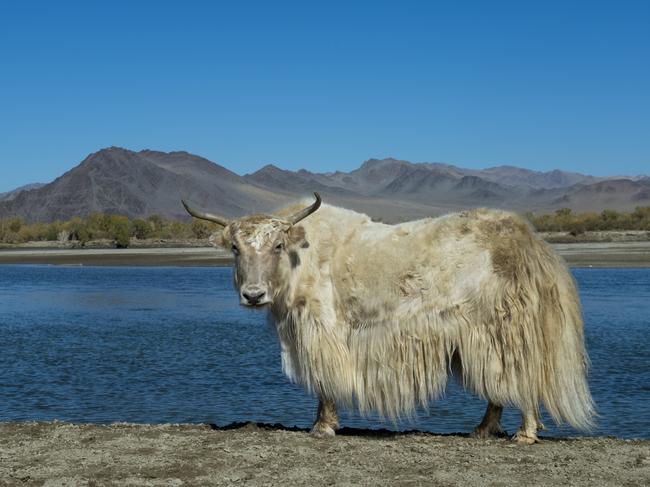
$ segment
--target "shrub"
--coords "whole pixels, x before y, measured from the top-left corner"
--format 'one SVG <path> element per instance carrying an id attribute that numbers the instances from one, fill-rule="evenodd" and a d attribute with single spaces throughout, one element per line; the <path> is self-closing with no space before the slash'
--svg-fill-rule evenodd
<path id="1" fill-rule="evenodd" d="M 104 219 L 104 223 L 108 236 L 113 239 L 117 248 L 128 248 L 130 241 L 130 230 L 128 217 L 116 215 L 111 215 Z"/>
<path id="2" fill-rule="evenodd" d="M 13 218 L 9 220 L 8 225 L 9 231 L 13 233 L 18 233 L 20 230 L 23 224 L 22 220 L 19 218 Z"/>
<path id="3" fill-rule="evenodd" d="M 650 207 L 638 207 L 631 213 L 623 213 L 607 209 L 598 214 L 593 212 L 577 214 L 566 208 L 559 209 L 552 214 L 536 215 L 528 212 L 526 216 L 537 231 L 566 231 L 576 235 L 589 231 L 618 230 L 650 230 Z"/>
<path id="4" fill-rule="evenodd" d="M 137 239 L 142 240 L 149 238 L 153 235 L 154 231 L 154 227 L 152 226 L 151 222 L 140 219 L 136 219 L 131 222 L 131 235 Z"/>
<path id="5" fill-rule="evenodd" d="M 151 226 L 152 228 L 153 234 L 158 237 L 159 237 L 164 225 L 162 219 L 159 215 L 155 215 L 155 214 L 148 217 L 147 220 Z"/>
<path id="6" fill-rule="evenodd" d="M 191 231 L 194 237 L 198 239 L 204 239 L 209 237 L 214 231 L 216 226 L 215 224 L 193 218 L 191 225 Z"/>

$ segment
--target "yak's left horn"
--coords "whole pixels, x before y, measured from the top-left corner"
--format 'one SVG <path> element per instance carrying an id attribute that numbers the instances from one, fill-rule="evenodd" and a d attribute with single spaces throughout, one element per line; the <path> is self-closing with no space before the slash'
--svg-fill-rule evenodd
<path id="1" fill-rule="evenodd" d="M 210 213 L 204 212 L 200 212 L 193 209 L 183 200 L 181 201 L 184 207 L 189 214 L 196 218 L 214 222 L 222 226 L 227 226 L 230 222 L 229 220 L 220 216 Z"/>
<path id="2" fill-rule="evenodd" d="M 293 225 L 297 223 L 308 216 L 316 211 L 321 205 L 322 200 L 319 193 L 315 192 L 314 194 L 316 201 L 310 206 L 296 213 L 288 218 L 289 222 Z"/>

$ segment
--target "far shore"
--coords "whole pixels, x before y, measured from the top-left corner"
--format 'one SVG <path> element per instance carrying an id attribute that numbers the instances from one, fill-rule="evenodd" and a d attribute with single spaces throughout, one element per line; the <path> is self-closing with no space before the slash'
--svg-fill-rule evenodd
<path id="1" fill-rule="evenodd" d="M 38 264 L 82 266 L 232 266 L 232 259 L 229 252 L 209 247 L 134 248 L 121 249 L 97 248 L 64 249 L 49 247 L 44 248 L 30 247 L 20 247 L 0 250 L 0 264 Z M 650 267 L 650 241 L 633 242 L 556 243 L 552 245 L 571 267 L 612 267 L 617 268 Z"/>
<path id="2" fill-rule="evenodd" d="M 10 249 L 0 250 L 0 264 L 42 264 L 76 266 L 228 266 L 232 264 L 232 258 L 229 253 L 210 247 L 177 247 L 175 248 L 148 248 L 102 249 L 92 248 L 70 249 L 37 248 L 27 249 Z"/>

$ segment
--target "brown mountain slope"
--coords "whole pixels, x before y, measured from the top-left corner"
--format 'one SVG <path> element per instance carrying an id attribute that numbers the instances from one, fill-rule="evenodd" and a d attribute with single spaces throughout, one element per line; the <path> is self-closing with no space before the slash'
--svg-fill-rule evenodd
<path id="1" fill-rule="evenodd" d="M 134 151 L 113 147 L 89 155 L 83 162 L 51 183 L 35 189 L 20 192 L 11 200 L 0 201 L 0 218 L 19 216 L 28 221 L 48 221 L 87 215 L 94 212 L 123 214 L 133 218 L 157 214 L 170 218 L 188 218 L 180 204 L 181 196 L 195 205 L 230 217 L 256 212 L 268 212 L 288 202 L 317 191 L 321 193 L 325 201 L 367 213 L 372 217 L 392 222 L 434 215 L 460 209 L 483 206 L 523 211 L 548 212 L 566 206 L 576 211 L 631 210 L 638 206 L 650 206 L 650 178 L 602 178 L 560 171 L 543 173 L 505 166 L 483 170 L 471 170 L 440 163 L 413 163 L 393 158 L 369 160 L 351 172 L 313 173 L 305 170 L 291 171 L 268 165 L 253 173 L 241 176 L 204 158 L 184 152 Z"/>
<path id="2" fill-rule="evenodd" d="M 154 214 L 174 218 L 185 217 L 185 213 L 179 202 L 181 197 L 187 197 L 198 205 L 217 209 L 227 216 L 235 216 L 281 204 L 287 200 L 267 190 L 253 186 L 234 173 L 205 159 L 185 153 L 166 153 L 149 151 L 135 152 L 119 148 L 110 148 L 101 150 L 88 156 L 83 162 L 54 181 L 38 189 L 21 193 L 13 200 L 0 202 L 0 217 L 19 216 L 28 221 L 47 221 L 83 216 L 96 212 L 122 214 L 131 217 L 140 217 Z"/>

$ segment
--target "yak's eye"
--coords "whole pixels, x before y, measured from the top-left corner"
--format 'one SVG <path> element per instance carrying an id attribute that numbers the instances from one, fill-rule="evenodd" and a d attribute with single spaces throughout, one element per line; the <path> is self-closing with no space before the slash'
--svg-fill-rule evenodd
<path id="1" fill-rule="evenodd" d="M 240 254 L 239 253 L 239 250 L 237 246 L 234 243 L 231 248 L 232 252 L 236 255 Z"/>
<path id="2" fill-rule="evenodd" d="M 276 244 L 275 249 L 277 251 L 279 251 L 283 250 L 284 246 L 285 245 L 281 242 Z"/>

